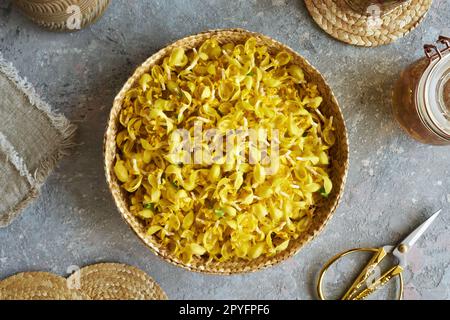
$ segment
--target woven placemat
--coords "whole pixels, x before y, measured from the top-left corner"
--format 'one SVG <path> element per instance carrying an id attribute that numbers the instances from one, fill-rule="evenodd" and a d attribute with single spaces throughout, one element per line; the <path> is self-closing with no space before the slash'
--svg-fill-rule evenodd
<path id="1" fill-rule="evenodd" d="M 0 281 L 0 300 L 85 300 L 90 298 L 78 290 L 69 289 L 65 278 L 46 272 L 27 272 L 25 273 L 20 273 Z"/>
<path id="2" fill-rule="evenodd" d="M 103 263 L 85 267 L 76 272 L 69 277 L 68 281 L 71 285 L 71 287 L 79 285 L 81 291 L 92 299 L 97 300 L 167 300 L 167 296 L 153 279 L 140 269 L 127 265 L 115 263 Z"/>
<path id="3" fill-rule="evenodd" d="M 305 4 L 313 18 L 320 27 L 333 37 L 343 42 L 355 45 L 371 47 L 388 44 L 405 35 L 416 27 L 422 21 L 432 4 L 432 0 L 411 0 L 385 13 L 380 13 L 379 16 L 359 13 L 351 9 L 345 0 L 305 0 Z"/>

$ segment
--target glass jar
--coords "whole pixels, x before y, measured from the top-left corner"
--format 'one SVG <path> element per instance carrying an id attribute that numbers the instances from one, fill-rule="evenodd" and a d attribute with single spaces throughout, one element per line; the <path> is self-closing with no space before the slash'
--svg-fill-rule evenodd
<path id="1" fill-rule="evenodd" d="M 423 143 L 435 145 L 450 145 L 450 37 L 439 36 L 438 43 L 445 46 L 443 48 L 433 45 L 424 45 L 426 57 L 417 61 L 405 69 L 396 83 L 393 92 L 393 109 L 394 115 L 401 127 L 413 138 Z"/>

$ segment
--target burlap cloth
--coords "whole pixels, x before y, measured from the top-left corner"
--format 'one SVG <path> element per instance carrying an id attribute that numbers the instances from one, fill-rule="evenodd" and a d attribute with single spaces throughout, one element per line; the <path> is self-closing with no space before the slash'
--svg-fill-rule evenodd
<path id="1" fill-rule="evenodd" d="M 41 186 L 58 161 L 72 145 L 72 137 L 76 128 L 63 116 L 53 112 L 48 104 L 40 99 L 31 85 L 24 79 L 20 78 L 13 66 L 5 61 L 0 53 L 0 200 L 0 227 L 4 227 L 10 224 L 13 220 L 37 195 Z"/>

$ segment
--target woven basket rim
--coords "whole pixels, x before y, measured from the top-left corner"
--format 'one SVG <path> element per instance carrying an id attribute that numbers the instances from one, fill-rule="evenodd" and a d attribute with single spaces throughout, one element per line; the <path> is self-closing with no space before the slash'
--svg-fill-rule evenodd
<path id="1" fill-rule="evenodd" d="M 155 254 L 162 259 L 176 266 L 192 271 L 203 273 L 225 275 L 248 273 L 264 269 L 277 264 L 290 258 L 297 254 L 302 248 L 319 234 L 333 215 L 342 197 L 348 172 L 349 154 L 347 131 L 341 110 L 335 96 L 330 87 L 320 72 L 309 63 L 305 58 L 289 47 L 265 35 L 243 29 L 234 28 L 232 29 L 219 29 L 209 30 L 179 39 L 164 47 L 152 55 L 138 67 L 134 71 L 132 76 L 127 80 L 115 98 L 108 119 L 104 139 L 103 151 L 104 155 L 104 166 L 107 183 L 116 205 L 127 224 L 143 243 Z M 331 102 L 337 111 L 337 117 L 340 127 L 339 151 L 343 157 L 342 162 L 338 164 L 343 170 L 339 178 L 340 184 L 334 186 L 336 190 L 331 207 L 320 224 L 308 234 L 293 248 L 281 258 L 276 255 L 272 257 L 259 258 L 252 261 L 241 260 L 247 262 L 246 266 L 231 270 L 227 268 L 212 268 L 207 264 L 193 265 L 184 263 L 169 253 L 161 250 L 159 246 L 140 233 L 136 228 L 130 212 L 120 204 L 121 198 L 119 191 L 120 187 L 112 169 L 115 157 L 109 157 L 108 153 L 115 154 L 115 133 L 113 129 L 117 120 L 114 116 L 114 110 L 122 108 L 123 94 L 136 83 L 138 76 L 147 71 L 152 64 L 151 61 L 158 57 L 153 64 L 157 63 L 175 47 L 182 46 L 186 48 L 191 48 L 185 45 L 187 41 L 207 36 L 216 36 L 220 41 L 220 36 L 225 34 L 242 35 L 247 38 L 252 37 L 270 43 L 269 47 L 280 48 L 289 52 L 302 62 L 308 68 L 308 72 L 311 73 L 321 81 L 329 96 Z M 256 265 L 248 265 L 256 262 L 261 259 Z M 213 265 L 221 265 L 220 262 Z"/>
<path id="2" fill-rule="evenodd" d="M 32 2 L 25 0 L 15 0 L 14 4 L 24 15 L 39 26 L 55 32 L 65 32 L 69 33 L 79 31 L 87 26 L 95 23 L 104 15 L 110 4 L 111 0 L 98 0 L 94 3 L 90 3 L 85 0 L 81 3 L 77 3 L 73 0 L 60 0 L 36 2 Z M 53 11 L 54 8 L 64 4 L 65 5 L 79 4 L 83 17 L 80 25 L 80 29 L 68 29 L 66 24 L 70 14 L 64 11 Z"/>

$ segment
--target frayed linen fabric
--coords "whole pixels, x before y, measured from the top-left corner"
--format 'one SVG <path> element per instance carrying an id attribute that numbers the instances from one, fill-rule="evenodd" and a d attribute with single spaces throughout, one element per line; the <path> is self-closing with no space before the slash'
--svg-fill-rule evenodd
<path id="1" fill-rule="evenodd" d="M 40 188 L 61 158 L 74 146 L 73 139 L 76 127 L 63 116 L 52 111 L 51 107 L 38 96 L 32 86 L 25 79 L 20 78 L 15 68 L 9 63 L 4 60 L 0 51 L 0 227 L 6 227 L 38 196 Z"/>

